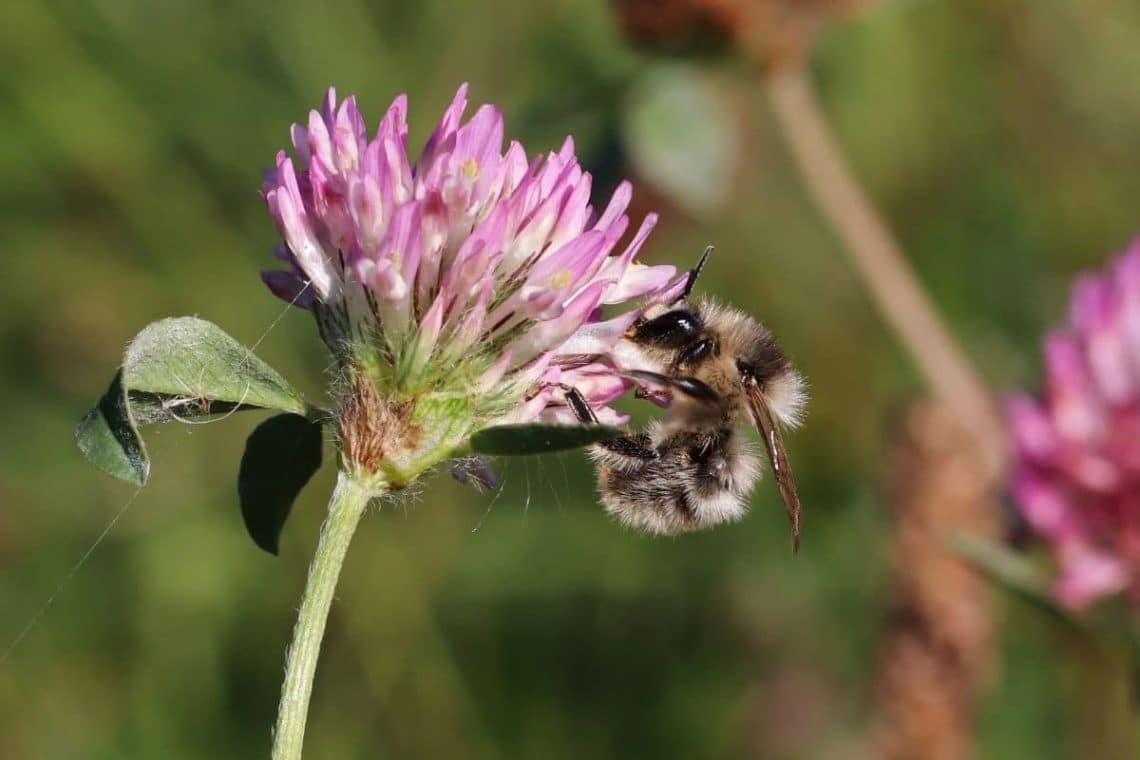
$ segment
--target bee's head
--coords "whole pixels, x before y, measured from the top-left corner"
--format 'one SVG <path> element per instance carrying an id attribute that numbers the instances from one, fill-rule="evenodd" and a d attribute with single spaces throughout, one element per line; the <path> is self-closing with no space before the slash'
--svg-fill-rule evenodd
<path id="1" fill-rule="evenodd" d="M 698 307 L 691 302 L 690 296 L 713 248 L 708 245 L 694 268 L 690 270 L 683 289 L 673 300 L 652 305 L 641 315 L 641 319 L 628 330 L 624 337 L 637 344 L 659 349 L 679 349 L 699 334 L 703 326 Z"/>
<path id="2" fill-rule="evenodd" d="M 631 326 L 623 337 L 642 346 L 668 350 L 679 349 L 694 339 L 702 330 L 704 323 L 697 309 L 686 301 L 680 301 L 668 306 L 656 305 L 647 310 L 641 319 Z"/>

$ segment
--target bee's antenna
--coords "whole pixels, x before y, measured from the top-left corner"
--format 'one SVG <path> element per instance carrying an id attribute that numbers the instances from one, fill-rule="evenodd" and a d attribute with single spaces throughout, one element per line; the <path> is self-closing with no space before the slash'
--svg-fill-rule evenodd
<path id="1" fill-rule="evenodd" d="M 678 300 L 682 300 L 687 299 L 694 287 L 698 278 L 702 271 L 710 255 L 714 249 L 714 246 L 710 245 L 704 249 L 703 253 L 696 266 L 689 272 L 689 276 L 684 289 Z"/>

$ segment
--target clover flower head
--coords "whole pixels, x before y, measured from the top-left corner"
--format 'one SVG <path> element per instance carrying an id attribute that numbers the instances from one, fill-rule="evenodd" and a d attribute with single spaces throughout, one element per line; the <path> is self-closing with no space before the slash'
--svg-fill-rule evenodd
<path id="1" fill-rule="evenodd" d="M 484 104 L 464 123 L 468 86 L 462 85 L 414 162 L 409 156 L 406 96 L 396 97 L 371 136 L 353 96 L 340 102 L 331 88 L 321 109 L 291 129 L 295 158 L 281 151 L 261 190 L 283 241 L 276 254 L 289 268 L 262 274 L 267 286 L 279 297 L 312 311 L 341 372 L 339 423 L 343 453 L 355 467 L 384 469 L 392 481 L 423 470 L 483 426 L 534 421 L 574 422 L 564 401 L 564 388 L 577 387 L 605 423 L 624 419 L 607 405 L 628 388 L 609 356 L 615 344 L 647 306 L 677 297 L 686 282 L 671 266 L 646 266 L 634 260 L 657 220 L 649 214 L 624 247 L 617 247 L 627 230 L 631 185 L 622 182 L 600 213 L 591 206 L 591 175 L 580 167 L 571 137 L 556 152 L 532 158 L 516 140 L 503 149 L 504 127 L 500 110 Z"/>
<path id="2" fill-rule="evenodd" d="M 1125 593 L 1133 603 L 1140 603 L 1140 242 L 1139 238 L 1103 271 L 1080 276 L 1073 289 L 1068 323 L 1047 333 L 1044 342 L 1045 384 L 1039 397 L 1021 393 L 1008 400 L 1007 413 L 1016 456 L 1013 491 L 1018 509 L 1031 528 L 1048 543 L 1060 570 L 1054 594 L 1068 608 L 1080 609 L 1110 595 Z"/>

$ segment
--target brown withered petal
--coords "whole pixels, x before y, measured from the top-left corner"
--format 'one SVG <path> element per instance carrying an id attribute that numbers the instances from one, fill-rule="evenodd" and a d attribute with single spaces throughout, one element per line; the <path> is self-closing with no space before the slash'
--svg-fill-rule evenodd
<path id="1" fill-rule="evenodd" d="M 986 582 L 951 551 L 946 539 L 960 530 L 996 538 L 998 506 L 987 481 L 985 466 L 967 433 L 944 407 L 923 401 L 909 410 L 890 455 L 889 504 L 894 512 L 892 613 L 880 655 L 877 695 L 880 717 L 873 736 L 881 757 L 912 760 L 924 758 L 964 758 L 973 756 L 970 725 L 974 704 L 989 668 L 993 635 L 992 602 Z"/>
<path id="2" fill-rule="evenodd" d="M 819 27 L 829 19 L 869 5 L 871 0 L 613 0 L 622 30 L 628 40 L 637 45 L 671 49 L 718 48 L 733 44 L 747 53 L 759 64 L 771 68 L 804 62 Z"/>
<path id="3" fill-rule="evenodd" d="M 690 49 L 701 47 L 716 50 L 726 47 L 733 39 L 733 19 L 702 0 L 612 0 L 622 32 L 628 41 L 640 47 L 671 49 Z"/>

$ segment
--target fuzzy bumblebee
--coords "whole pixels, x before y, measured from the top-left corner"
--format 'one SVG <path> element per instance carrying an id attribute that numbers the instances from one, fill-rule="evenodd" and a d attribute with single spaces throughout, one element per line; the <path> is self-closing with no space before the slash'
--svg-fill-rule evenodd
<path id="1" fill-rule="evenodd" d="M 744 312 L 705 300 L 688 300 L 691 289 L 710 252 L 706 251 L 679 298 L 646 312 L 627 332 L 613 354 L 625 376 L 642 386 L 640 393 L 667 407 L 666 416 L 642 433 L 613 439 L 592 447 L 602 504 L 621 522 L 651 534 L 670 536 L 740 519 L 747 512 L 747 498 L 761 473 L 757 453 L 740 428 L 752 424 L 760 435 L 791 522 L 793 547 L 798 549 L 801 506 L 779 427 L 797 425 L 806 399 L 805 385 L 768 329 Z M 572 388 L 566 389 L 566 399 L 582 423 L 596 422 L 589 404 Z"/>

